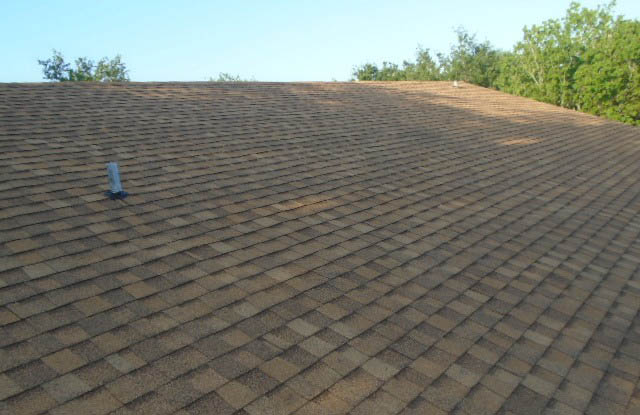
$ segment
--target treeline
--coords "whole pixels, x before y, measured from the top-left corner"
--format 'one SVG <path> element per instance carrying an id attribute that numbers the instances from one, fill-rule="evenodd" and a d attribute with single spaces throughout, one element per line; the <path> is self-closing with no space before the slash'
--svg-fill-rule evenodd
<path id="1" fill-rule="evenodd" d="M 595 9 L 583 8 L 577 3 L 572 3 L 563 18 L 550 20 L 523 29 L 523 38 L 509 51 L 498 50 L 487 41 L 481 42 L 463 29 L 457 29 L 457 41 L 448 54 L 436 54 L 434 58 L 428 49 L 419 48 L 414 62 L 406 61 L 400 65 L 386 61 L 380 67 L 374 64 L 366 64 L 355 68 L 353 74 L 356 80 L 460 80 L 553 104 L 598 115 L 640 126 L 640 21 L 625 19 L 621 16 L 614 17 L 613 12 L 615 1 Z"/>
<path id="2" fill-rule="evenodd" d="M 63 55 L 58 51 L 54 49 L 51 57 L 45 60 L 38 60 L 38 63 L 41 67 L 43 74 L 43 78 L 55 82 L 73 82 L 82 81 L 105 82 L 127 82 L 130 80 L 128 75 L 129 71 L 126 65 L 122 60 L 121 56 L 117 55 L 113 58 L 105 57 L 96 62 L 86 57 L 80 57 L 75 60 L 73 64 L 66 61 Z M 225 72 L 220 72 L 217 78 L 210 77 L 208 81 L 217 82 L 255 82 L 255 79 L 245 79 L 240 76 Z"/>
<path id="3" fill-rule="evenodd" d="M 45 60 L 38 60 L 38 63 L 42 68 L 44 79 L 58 82 L 81 81 L 114 82 L 124 82 L 129 81 L 128 70 L 120 55 L 116 55 L 116 57 L 111 59 L 107 57 L 100 59 L 97 63 L 86 57 L 81 57 L 76 59 L 73 66 L 65 60 L 62 54 L 54 49 L 52 57 Z"/>

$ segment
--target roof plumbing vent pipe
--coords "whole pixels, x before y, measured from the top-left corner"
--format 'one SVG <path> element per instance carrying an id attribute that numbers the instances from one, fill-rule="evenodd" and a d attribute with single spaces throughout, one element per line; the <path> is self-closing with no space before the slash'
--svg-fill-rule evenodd
<path id="1" fill-rule="evenodd" d="M 119 199 L 123 199 L 127 197 L 128 193 L 123 191 L 120 179 L 119 171 L 117 162 L 109 162 L 107 165 L 108 181 L 109 179 L 110 190 L 104 193 L 112 200 Z"/>
<path id="2" fill-rule="evenodd" d="M 459 86 L 458 81 L 456 80 L 453 81 L 453 86 L 454 88 L 458 88 Z"/>

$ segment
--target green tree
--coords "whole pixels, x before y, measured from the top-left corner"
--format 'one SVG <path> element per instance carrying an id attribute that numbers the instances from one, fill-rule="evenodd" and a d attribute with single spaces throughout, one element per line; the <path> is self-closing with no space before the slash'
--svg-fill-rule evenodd
<path id="1" fill-rule="evenodd" d="M 443 78 L 451 80 L 461 80 L 485 87 L 493 87 L 499 74 L 501 65 L 502 53 L 493 47 L 490 42 L 486 41 L 481 43 L 477 41 L 475 35 L 471 35 L 463 28 L 456 29 L 457 40 L 457 44 L 452 47 L 448 56 L 441 56 Z"/>
<path id="2" fill-rule="evenodd" d="M 610 35 L 601 38 L 583 55 L 584 62 L 575 73 L 575 90 L 581 110 L 613 119 L 633 124 L 640 125 L 640 21 L 633 21 L 618 19 L 615 23 Z"/>
<path id="3" fill-rule="evenodd" d="M 381 68 L 373 64 L 366 64 L 356 68 L 353 73 L 357 80 L 462 80 L 481 86 L 490 87 L 568 108 L 584 111 L 640 126 L 640 21 L 613 17 L 614 1 L 593 9 L 585 8 L 576 3 L 571 3 L 563 18 L 546 20 L 540 24 L 523 28 L 523 39 L 517 43 L 511 52 L 505 52 L 495 49 L 488 41 L 478 42 L 475 37 L 461 28 L 456 31 L 457 41 L 447 55 L 437 54 L 437 60 L 432 59 L 428 49 L 419 48 L 415 63 L 405 61 L 401 67 L 394 63 L 384 62 Z"/>
<path id="4" fill-rule="evenodd" d="M 371 81 L 378 80 L 378 76 L 379 70 L 376 64 L 371 63 L 367 63 L 360 66 L 354 68 L 352 74 L 355 80 L 364 81 Z"/>
<path id="5" fill-rule="evenodd" d="M 440 80 L 442 76 L 441 72 L 442 72 L 441 64 L 431 57 L 430 50 L 419 46 L 416 53 L 416 59 L 415 63 L 405 61 L 403 64 L 404 65 L 405 77 L 408 80 L 425 80 L 427 81 Z"/>
<path id="6" fill-rule="evenodd" d="M 355 79 L 363 81 L 367 80 L 384 81 L 413 80 L 429 81 L 440 80 L 462 80 L 486 87 L 492 87 L 498 77 L 502 53 L 496 49 L 487 41 L 481 43 L 475 40 L 475 35 L 471 35 L 461 28 L 456 31 L 457 37 L 457 44 L 452 47 L 449 55 L 437 54 L 435 60 L 431 55 L 429 49 L 418 47 L 415 62 L 405 61 L 400 65 L 384 61 L 381 67 L 370 63 L 354 68 L 353 75 Z"/>
<path id="7" fill-rule="evenodd" d="M 397 64 L 385 61 L 380 68 L 376 64 L 368 63 L 354 69 L 353 74 L 356 79 L 364 81 L 397 81 L 406 80 L 406 73 L 404 68 L 400 68 Z"/>
<path id="8" fill-rule="evenodd" d="M 515 45 L 513 54 L 507 58 L 509 64 L 502 65 L 502 71 L 496 84 L 500 89 L 564 107 L 578 109 L 580 104 L 577 100 L 575 88 L 575 75 L 578 69 L 584 62 L 585 56 L 599 40 L 611 34 L 613 19 L 611 11 L 615 3 L 593 9 L 583 8 L 575 2 L 569 6 L 564 19 L 550 19 L 539 25 L 523 28 L 523 40 Z"/>
<path id="9" fill-rule="evenodd" d="M 65 61 L 60 52 L 53 50 L 53 56 L 46 60 L 37 60 L 42 67 L 44 78 L 49 80 L 61 82 L 68 81 L 97 81 L 102 82 L 125 81 L 129 81 L 128 72 L 126 66 L 119 55 L 112 59 L 106 57 L 99 60 L 97 63 L 85 57 L 81 57 L 75 60 L 75 68 Z"/>
<path id="10" fill-rule="evenodd" d="M 416 62 L 404 61 L 401 67 L 397 64 L 385 61 L 380 68 L 371 62 L 354 68 L 353 73 L 354 78 L 360 81 L 389 81 L 412 80 L 436 80 L 440 79 L 440 65 L 432 58 L 428 49 L 418 47 L 416 54 Z"/>
<path id="11" fill-rule="evenodd" d="M 254 79 L 245 79 L 240 77 L 240 75 L 233 75 L 229 73 L 223 72 L 224 73 L 219 73 L 218 78 L 214 79 L 215 78 L 210 78 L 209 81 L 214 82 L 253 82 L 256 80 Z"/>

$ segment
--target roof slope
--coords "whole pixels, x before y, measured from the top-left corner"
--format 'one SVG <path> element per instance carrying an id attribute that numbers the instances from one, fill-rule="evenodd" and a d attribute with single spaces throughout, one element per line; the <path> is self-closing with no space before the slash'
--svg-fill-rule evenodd
<path id="1" fill-rule="evenodd" d="M 3 84 L 0 93 L 0 413 L 115 414 L 315 414 L 351 412 L 355 414 L 561 414 L 640 413 L 640 238 L 640 129 L 468 85 L 455 89 L 448 83 L 397 83 L 260 84 Z M 108 201 L 105 163 L 118 160 L 127 200 Z"/>

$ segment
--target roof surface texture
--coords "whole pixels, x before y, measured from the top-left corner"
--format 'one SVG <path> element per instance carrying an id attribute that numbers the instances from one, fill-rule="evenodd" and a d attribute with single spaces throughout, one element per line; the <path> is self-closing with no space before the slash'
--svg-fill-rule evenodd
<path id="1" fill-rule="evenodd" d="M 640 129 L 469 85 L 398 83 L 263 84 L 259 83 L 127 84 L 0 84 L 0 414 L 337 414 L 640 414 Z M 123 201 L 107 199 L 106 162 L 118 160 L 124 189 L 131 195 Z"/>

